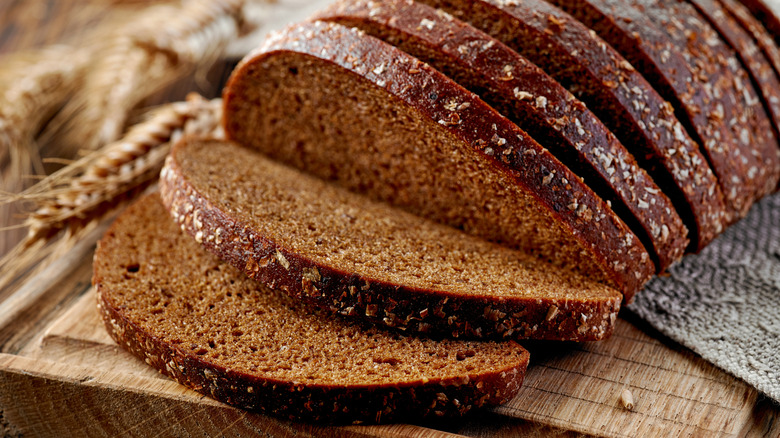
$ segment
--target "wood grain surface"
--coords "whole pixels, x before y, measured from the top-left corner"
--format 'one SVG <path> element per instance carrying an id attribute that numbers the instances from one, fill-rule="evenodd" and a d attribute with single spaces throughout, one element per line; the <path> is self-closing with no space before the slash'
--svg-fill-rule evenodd
<path id="1" fill-rule="evenodd" d="M 14 307 L 0 306 L 2 353 L 0 357 L 0 405 L 5 426 L 37 436 L 113 436 L 118 432 L 132 436 L 175 436 L 265 434 L 276 436 L 387 436 L 443 437 L 458 434 L 468 436 L 557 435 L 569 433 L 617 437 L 650 436 L 777 436 L 780 431 L 779 409 L 764 401 L 755 390 L 636 322 L 620 319 L 616 333 L 608 341 L 579 344 L 569 343 L 541 343 L 529 345 L 533 359 L 520 395 L 504 406 L 447 424 L 329 427 L 290 423 L 226 406 L 185 388 L 163 376 L 117 346 L 106 333 L 96 311 L 94 290 L 90 286 L 91 265 L 89 258 L 75 252 L 86 248 L 75 248 L 73 256 L 55 264 L 12 299 Z M 619 400 L 624 389 L 630 389 L 636 402 L 633 411 L 626 410 Z"/>
<path id="2" fill-rule="evenodd" d="M 507 405 L 444 424 L 327 427 L 293 423 L 235 409 L 187 389 L 156 372 L 115 345 L 106 334 L 96 312 L 94 292 L 90 285 L 92 252 L 106 222 L 65 256 L 19 288 L 0 292 L 0 433 L 4 436 L 276 436 L 420 437 L 598 436 L 625 437 L 664 436 L 780 436 L 780 408 L 760 396 L 754 389 L 720 370 L 629 316 L 622 315 L 613 338 L 599 343 L 537 343 L 528 345 L 533 359 L 522 392 Z M 49 1 L 1 0 L 0 5 L 0 54 L 59 41 L 77 42 L 90 28 L 144 6 L 144 0 L 65 0 Z M 181 83 L 155 98 L 159 101 L 175 100 L 194 87 L 195 83 Z M 225 64 L 205 93 L 215 95 L 230 64 Z M 619 397 L 628 388 L 636 403 L 631 412 L 623 407 Z"/>

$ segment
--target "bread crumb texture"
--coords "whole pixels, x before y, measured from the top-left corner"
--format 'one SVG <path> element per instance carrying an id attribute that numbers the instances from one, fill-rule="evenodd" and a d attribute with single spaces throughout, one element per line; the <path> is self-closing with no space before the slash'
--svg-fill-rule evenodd
<path id="1" fill-rule="evenodd" d="M 497 245 L 354 193 L 272 161 L 257 152 L 225 142 L 194 140 L 178 144 L 164 169 L 161 180 L 163 200 L 186 231 L 224 259 L 260 281 L 348 316 L 369 318 L 389 326 L 444 333 L 454 336 L 568 339 L 573 340 L 602 339 L 611 333 L 621 297 L 618 291 L 523 253 Z M 546 316 L 551 305 L 560 309 L 553 319 Z"/>
<path id="2" fill-rule="evenodd" d="M 624 147 L 584 104 L 538 67 L 508 47 L 470 25 L 436 9 L 420 3 L 401 0 L 386 0 L 380 3 L 369 0 L 342 0 L 316 15 L 317 19 L 358 28 L 427 63 L 481 98 L 546 148 L 603 199 L 611 201 L 612 208 L 651 251 L 660 272 L 682 256 L 687 243 L 687 231 L 669 200 Z M 452 112 L 460 111 L 457 98 L 444 104 Z M 418 26 L 422 17 L 437 24 L 430 29 Z M 552 174 L 542 181 L 551 183 Z"/>
<path id="3" fill-rule="evenodd" d="M 492 241 L 520 249 L 552 263 L 578 271 L 612 286 L 629 296 L 648 280 L 655 269 L 646 251 L 630 230 L 592 190 L 528 135 L 475 96 L 425 64 L 383 42 L 337 24 L 314 22 L 287 29 L 248 57 L 236 69 L 225 92 L 225 134 L 240 143 L 259 150 L 277 160 L 347 188 Z"/>
<path id="4" fill-rule="evenodd" d="M 230 404 L 297 419 L 339 422 L 384 422 L 399 418 L 463 414 L 474 407 L 505 402 L 519 390 L 529 354 L 515 343 L 474 342 L 418 338 L 357 325 L 304 306 L 299 300 L 260 285 L 203 250 L 193 239 L 181 233 L 168 216 L 157 195 L 151 195 L 132 206 L 115 223 L 100 243 L 95 258 L 94 279 L 99 295 L 99 307 L 110 334 L 121 345 L 178 382 Z"/>

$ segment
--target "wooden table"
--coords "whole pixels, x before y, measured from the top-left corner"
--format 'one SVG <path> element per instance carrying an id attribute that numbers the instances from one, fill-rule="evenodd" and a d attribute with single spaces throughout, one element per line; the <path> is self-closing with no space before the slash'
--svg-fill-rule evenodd
<path id="1" fill-rule="evenodd" d="M 48 436 L 215 436 L 224 435 L 433 437 L 458 436 L 568 436 L 589 435 L 623 437 L 668 436 L 780 436 L 780 410 L 749 386 L 718 369 L 627 314 L 621 316 L 615 335 L 607 341 L 581 344 L 543 343 L 529 345 L 533 359 L 521 394 L 505 406 L 446 423 L 407 425 L 323 427 L 288 422 L 232 408 L 189 390 L 160 375 L 115 345 L 103 330 L 94 306 L 95 296 L 90 284 L 92 251 L 103 229 L 98 229 L 43 272 L 17 290 L 4 291 L 0 309 L 0 431 L 3 435 Z M 99 21 L 110 8 L 137 7 L 141 0 L 63 0 L 53 1 L 5 0 L 0 5 L 0 53 L 75 37 L 83 24 Z M 632 412 L 625 409 L 619 401 L 624 388 L 631 391 L 637 404 Z M 182 87 L 160 96 L 161 100 L 177 98 Z"/>

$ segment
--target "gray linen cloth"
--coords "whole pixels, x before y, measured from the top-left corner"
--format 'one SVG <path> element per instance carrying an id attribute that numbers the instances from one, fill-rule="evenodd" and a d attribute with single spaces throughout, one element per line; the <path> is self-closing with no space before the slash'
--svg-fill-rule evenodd
<path id="1" fill-rule="evenodd" d="M 699 254 L 687 256 L 669 270 L 669 275 L 652 280 L 628 308 L 665 335 L 694 351 L 708 361 L 742 379 L 776 401 L 780 403 L 780 193 L 766 198 L 752 208 L 747 217 L 728 229 Z"/>

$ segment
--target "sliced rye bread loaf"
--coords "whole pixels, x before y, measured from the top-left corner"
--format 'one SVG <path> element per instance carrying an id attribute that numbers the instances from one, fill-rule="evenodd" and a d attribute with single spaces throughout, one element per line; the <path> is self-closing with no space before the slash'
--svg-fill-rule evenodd
<path id="1" fill-rule="evenodd" d="M 731 105 L 732 115 L 723 120 L 734 133 L 739 143 L 726 158 L 730 159 L 732 181 L 738 178 L 746 185 L 754 189 L 753 201 L 775 191 L 780 178 L 780 139 L 775 135 L 770 118 L 764 108 L 747 71 L 732 48 L 720 38 L 719 34 L 691 4 L 684 0 L 631 0 L 646 6 L 645 10 L 654 21 L 660 25 L 688 58 L 689 63 L 699 76 L 709 73 L 709 82 L 725 96 L 724 105 Z M 742 211 L 745 215 L 751 204 L 745 200 Z"/>
<path id="2" fill-rule="evenodd" d="M 758 99 L 746 103 L 741 91 L 737 97 L 734 84 L 741 77 L 752 88 L 743 69 L 735 75 L 725 63 L 725 55 L 707 59 L 706 54 L 723 51 L 724 46 L 710 27 L 706 41 L 721 47 L 717 50 L 702 46 L 703 38 L 690 32 L 707 31 L 704 21 L 697 20 L 698 14 L 690 4 L 685 16 L 672 17 L 665 8 L 673 7 L 653 1 L 591 0 L 555 0 L 556 4 L 573 14 L 619 51 L 650 81 L 658 92 L 673 105 L 679 118 L 702 147 L 722 189 L 733 222 L 743 216 L 752 204 L 765 190 L 774 166 L 764 163 L 756 151 L 761 151 L 771 159 L 774 135 Z M 763 133 L 757 132 L 758 125 L 764 126 Z M 690 36 L 690 47 L 686 34 Z"/>
<path id="3" fill-rule="evenodd" d="M 722 232 L 727 221 L 727 216 L 722 194 L 716 178 L 706 164 L 706 159 L 673 114 L 673 110 L 630 64 L 596 35 L 563 11 L 541 0 L 421 0 L 421 2 L 440 8 L 484 31 L 510 47 L 542 68 L 583 101 L 620 140 L 672 200 L 688 227 L 692 251 L 697 251 Z"/>
<path id="4" fill-rule="evenodd" d="M 780 48 L 772 36 L 762 24 L 750 12 L 743 4 L 736 0 L 721 0 L 721 3 L 732 16 L 751 34 L 763 53 L 769 61 L 778 76 L 780 76 Z"/>
<path id="5" fill-rule="evenodd" d="M 435 68 L 476 94 L 511 120 L 549 150 L 603 199 L 608 200 L 612 208 L 642 241 L 656 263 L 658 272 L 663 272 L 674 262 L 681 258 L 688 244 L 687 231 L 671 202 L 611 132 L 575 97 L 536 66 L 490 36 L 439 10 L 408 0 L 342 0 L 315 15 L 316 19 L 354 27 L 394 45 Z"/>
<path id="6" fill-rule="evenodd" d="M 191 139 L 176 145 L 167 161 L 160 179 L 161 199 L 181 228 L 209 250 L 263 284 L 339 314 L 398 329 L 461 338 L 511 339 L 598 340 L 610 335 L 622 299 L 618 291 L 522 253 L 494 244 L 354 193 L 266 158 L 262 153 L 227 142 Z"/>
<path id="7" fill-rule="evenodd" d="M 730 45 L 746 70 L 767 114 L 770 118 L 775 138 L 780 140 L 780 80 L 770 62 L 764 54 L 751 34 L 745 29 L 740 24 L 725 8 L 719 0 L 689 0 L 717 31 L 722 38 Z"/>
<path id="8" fill-rule="evenodd" d="M 575 269 L 622 292 L 628 301 L 652 275 L 655 267 L 643 245 L 601 198 L 532 138 L 477 97 L 431 67 L 388 44 L 350 28 L 331 23 L 315 22 L 294 26 L 270 39 L 236 68 L 224 92 L 225 130 L 228 138 L 261 151 L 272 158 L 353 190 L 404 208 L 412 212 L 529 253 L 556 264 Z"/>
<path id="9" fill-rule="evenodd" d="M 475 408 L 507 402 L 518 392 L 530 355 L 514 342 L 497 343 L 423 339 L 361 326 L 304 306 L 300 301 L 258 284 L 198 246 L 170 220 L 156 193 L 138 201 L 121 215 L 99 243 L 94 262 L 94 282 L 98 295 L 98 308 L 109 334 L 119 345 L 175 381 L 228 404 L 296 420 L 332 422 L 388 422 L 429 417 L 459 416 Z"/>
<path id="10" fill-rule="evenodd" d="M 763 25 L 773 36 L 778 45 L 780 42 L 780 18 L 774 10 L 766 4 L 764 0 L 739 0 L 741 4 L 748 8 L 752 15 L 758 19 Z"/>

